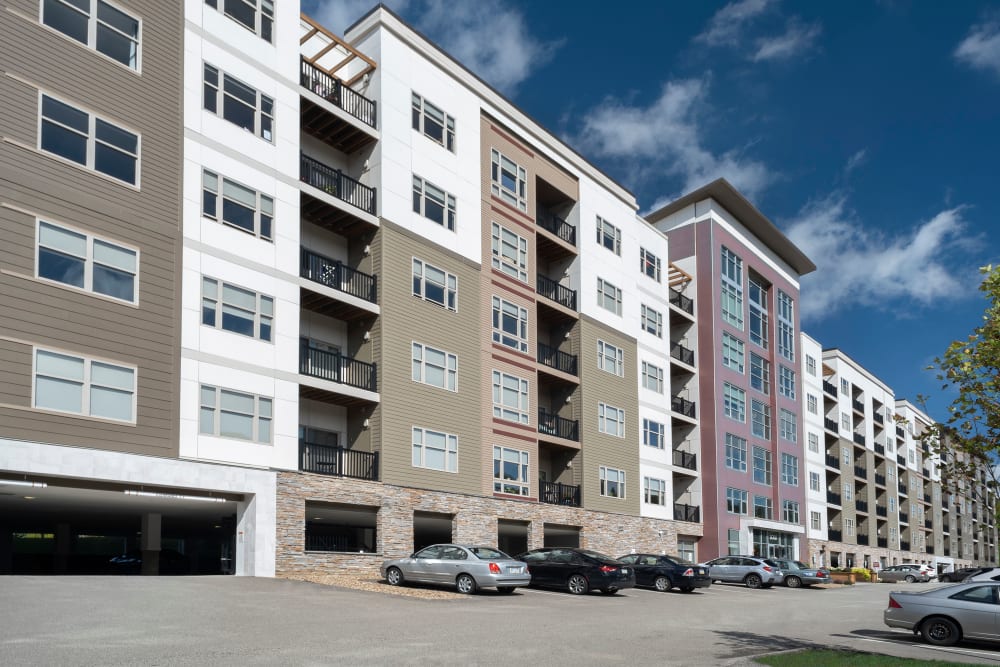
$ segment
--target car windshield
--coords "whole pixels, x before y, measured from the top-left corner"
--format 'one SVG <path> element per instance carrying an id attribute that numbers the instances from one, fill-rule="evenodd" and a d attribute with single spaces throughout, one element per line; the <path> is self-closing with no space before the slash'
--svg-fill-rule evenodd
<path id="1" fill-rule="evenodd" d="M 477 558 L 484 560 L 490 560 L 509 559 L 510 557 L 503 552 L 493 548 L 487 547 L 470 547 L 469 551 L 473 553 Z"/>
<path id="2" fill-rule="evenodd" d="M 764 563 L 770 566 L 775 567 L 781 567 L 778 562 L 775 561 L 770 559 L 761 559 Z"/>

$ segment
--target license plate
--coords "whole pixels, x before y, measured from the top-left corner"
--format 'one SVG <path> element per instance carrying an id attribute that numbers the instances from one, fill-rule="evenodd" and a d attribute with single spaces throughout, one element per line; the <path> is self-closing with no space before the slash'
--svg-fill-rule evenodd
<path id="1" fill-rule="evenodd" d="M 629 569 L 627 568 L 622 568 L 622 572 L 624 576 L 629 576 Z"/>
<path id="2" fill-rule="evenodd" d="M 508 573 L 511 574 L 520 574 L 524 571 L 522 567 L 509 567 L 508 569 Z"/>

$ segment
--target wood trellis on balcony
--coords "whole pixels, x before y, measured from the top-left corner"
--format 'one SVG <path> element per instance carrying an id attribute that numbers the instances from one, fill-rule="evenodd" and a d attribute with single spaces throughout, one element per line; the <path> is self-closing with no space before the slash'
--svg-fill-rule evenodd
<path id="1" fill-rule="evenodd" d="M 302 57 L 313 66 L 342 81 L 349 87 L 362 79 L 376 68 L 376 62 L 360 52 L 336 35 L 305 14 L 300 14 L 304 32 L 300 38 L 300 49 Z M 345 68 L 350 73 L 346 76 L 337 73 Z"/>

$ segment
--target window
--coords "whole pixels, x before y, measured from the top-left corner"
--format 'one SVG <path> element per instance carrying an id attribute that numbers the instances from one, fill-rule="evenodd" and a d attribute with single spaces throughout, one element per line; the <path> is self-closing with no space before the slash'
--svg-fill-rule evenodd
<path id="1" fill-rule="evenodd" d="M 694 563 L 695 561 L 695 543 L 689 540 L 678 539 L 677 545 L 678 555 L 683 562 Z"/>
<path id="2" fill-rule="evenodd" d="M 793 486 L 798 486 L 799 465 L 798 457 L 783 452 L 781 455 L 781 483 Z"/>
<path id="3" fill-rule="evenodd" d="M 794 501 L 784 500 L 782 503 L 782 520 L 789 523 L 799 524 L 799 503 Z"/>
<path id="4" fill-rule="evenodd" d="M 203 170 L 203 215 L 222 222 L 265 240 L 273 240 L 272 229 L 274 210 L 273 198 L 222 176 L 220 185 L 220 176 L 208 170 Z M 219 195 L 221 189 L 221 202 Z"/>
<path id="5" fill-rule="evenodd" d="M 742 389 L 734 386 L 727 382 L 724 385 L 723 397 L 724 395 L 724 415 L 740 422 L 745 422 L 746 392 Z"/>
<path id="6" fill-rule="evenodd" d="M 657 282 L 661 282 L 661 260 L 655 255 L 644 248 L 640 248 L 640 271 Z"/>
<path id="7" fill-rule="evenodd" d="M 848 536 L 855 536 L 855 520 L 851 518 L 845 518 L 844 520 L 845 534 Z"/>
<path id="8" fill-rule="evenodd" d="M 625 471 L 603 466 L 600 466 L 599 470 L 600 482 L 600 495 L 615 498 L 625 498 Z"/>
<path id="9" fill-rule="evenodd" d="M 851 428 L 851 423 L 850 416 L 845 412 L 841 412 L 841 428 L 850 432 Z"/>
<path id="10" fill-rule="evenodd" d="M 740 544 L 740 531 L 737 529 L 727 529 L 728 547 L 728 554 L 732 555 L 741 553 L 742 551 Z M 744 515 L 746 512 L 743 512 Z"/>
<path id="11" fill-rule="evenodd" d="M 420 467 L 449 472 L 458 472 L 457 455 L 458 439 L 456 435 L 439 432 L 413 426 L 412 433 L 412 466 Z"/>
<path id="12" fill-rule="evenodd" d="M 744 349 L 744 342 L 724 331 L 722 339 L 722 365 L 743 375 L 744 369 L 745 356 Z"/>
<path id="13" fill-rule="evenodd" d="M 623 351 L 624 350 L 598 339 L 598 368 L 613 374 L 620 376 L 624 375 Z"/>
<path id="14" fill-rule="evenodd" d="M 493 320 L 493 341 L 522 352 L 528 352 L 528 319 L 527 309 L 494 296 L 492 300 Z"/>
<path id="15" fill-rule="evenodd" d="M 414 342 L 412 346 L 412 377 L 414 381 L 457 392 L 457 356 L 449 353 Z"/>
<path id="16" fill-rule="evenodd" d="M 727 512 L 734 514 L 744 515 L 748 514 L 748 492 L 745 490 L 728 487 L 726 492 L 727 502 Z M 731 528 L 730 533 L 734 532 Z"/>
<path id="17" fill-rule="evenodd" d="M 665 425 L 661 423 L 643 418 L 643 443 L 644 445 L 660 449 L 664 449 L 665 445 Z"/>
<path id="18" fill-rule="evenodd" d="M 742 275 L 743 267 L 741 259 L 725 247 L 722 247 L 721 284 L 722 319 L 742 331 L 744 325 L 743 320 L 743 288 Z"/>
<path id="19" fill-rule="evenodd" d="M 790 442 L 797 442 L 797 416 L 793 413 L 784 409 L 780 409 L 779 414 L 780 437 Z"/>
<path id="20" fill-rule="evenodd" d="M 34 400 L 32 405 L 36 408 L 64 412 L 93 417 L 134 423 L 136 419 L 136 368 L 124 366 L 36 348 L 34 355 Z"/>
<path id="21" fill-rule="evenodd" d="M 778 354 L 790 361 L 794 361 L 795 356 L 794 351 L 794 303 L 791 297 L 778 289 L 777 301 L 778 303 L 778 324 L 777 328 L 778 344 Z"/>
<path id="22" fill-rule="evenodd" d="M 491 152 L 492 160 L 491 171 L 492 193 L 503 201 L 515 207 L 524 212 L 527 210 L 527 182 L 525 169 L 519 166 L 515 162 L 504 156 L 494 148 Z"/>
<path id="23" fill-rule="evenodd" d="M 795 378 L 795 374 L 793 370 L 783 365 L 779 365 L 779 392 L 781 395 L 794 400 L 796 397 Z"/>
<path id="24" fill-rule="evenodd" d="M 621 230 L 609 222 L 598 216 L 596 218 L 596 237 L 597 243 L 619 256 L 621 255 Z"/>
<path id="25" fill-rule="evenodd" d="M 754 446 L 753 449 L 753 479 L 755 483 L 770 485 L 772 481 L 772 465 L 771 452 L 761 447 Z"/>
<path id="26" fill-rule="evenodd" d="M 810 511 L 811 525 L 812 530 L 821 530 L 821 522 L 822 518 L 820 512 Z"/>
<path id="27" fill-rule="evenodd" d="M 889 496 L 888 501 L 888 512 L 895 512 L 896 508 L 896 500 L 894 496 Z"/>
<path id="28" fill-rule="evenodd" d="M 750 387 L 765 394 L 769 394 L 770 362 L 751 352 L 750 357 Z"/>
<path id="29" fill-rule="evenodd" d="M 846 447 L 842 447 L 842 460 L 844 465 L 851 465 L 851 452 L 850 448 Z"/>
<path id="30" fill-rule="evenodd" d="M 221 117 L 270 142 L 273 141 L 273 130 L 274 100 L 228 74 L 223 73 L 217 68 L 205 62 L 203 71 L 204 89 L 204 109 Z"/>
<path id="31" fill-rule="evenodd" d="M 749 278 L 749 335 L 750 341 L 766 349 L 768 345 L 768 316 L 767 305 L 768 287 L 755 278 Z"/>
<path id="32" fill-rule="evenodd" d="M 819 439 L 817 434 L 813 433 L 808 433 L 808 446 L 810 451 L 818 453 L 819 451 Z"/>
<path id="33" fill-rule="evenodd" d="M 529 496 L 529 452 L 498 446 L 493 446 L 493 464 L 494 492 L 522 496 Z"/>
<path id="34" fill-rule="evenodd" d="M 644 477 L 644 502 L 648 504 L 658 505 L 662 506 L 666 505 L 666 484 L 664 480 Z"/>
<path id="35" fill-rule="evenodd" d="M 451 231 L 455 231 L 456 219 L 456 198 L 437 186 L 415 175 L 412 180 L 413 184 L 413 193 L 412 197 L 413 211 Z"/>
<path id="36" fill-rule="evenodd" d="M 206 0 L 206 4 L 218 10 L 219 1 L 222 5 L 224 14 L 268 42 L 272 41 L 274 14 L 273 0 Z"/>
<path id="37" fill-rule="evenodd" d="M 663 324 L 663 315 L 658 311 L 644 304 L 641 307 L 641 327 L 647 332 L 659 338 L 662 338 Z"/>
<path id="38" fill-rule="evenodd" d="M 840 393 L 843 395 L 847 395 L 849 392 L 849 384 L 847 380 L 842 378 L 841 380 Z"/>
<path id="39" fill-rule="evenodd" d="M 850 483 L 842 483 L 843 500 L 848 501 L 852 499 L 852 487 Z"/>
<path id="40" fill-rule="evenodd" d="M 747 441 L 743 438 L 727 433 L 725 437 L 726 449 L 726 467 L 735 470 L 743 472 L 747 471 Z"/>
<path id="41" fill-rule="evenodd" d="M 81 233 L 39 220 L 37 243 L 37 276 L 87 291 L 132 303 L 137 303 L 138 251 L 90 235 Z"/>
<path id="42" fill-rule="evenodd" d="M 763 496 L 755 495 L 754 498 L 754 514 L 755 518 L 768 519 L 773 519 L 773 503 L 771 498 Z"/>
<path id="43" fill-rule="evenodd" d="M 274 313 L 274 303 L 273 298 L 211 278 L 203 277 L 202 284 L 202 324 L 266 341 L 272 341 L 272 328 Z"/>
<path id="44" fill-rule="evenodd" d="M 810 481 L 809 485 L 811 491 L 819 492 L 821 489 L 821 482 L 819 473 L 815 472 L 810 472 L 809 475 Z"/>
<path id="45" fill-rule="evenodd" d="M 598 305 L 615 314 L 620 316 L 622 312 L 622 293 L 621 289 L 598 277 L 597 282 L 597 297 Z"/>
<path id="46" fill-rule="evenodd" d="M 816 359 L 810 355 L 806 355 L 806 372 L 812 376 L 816 376 L 817 370 Z"/>
<path id="47" fill-rule="evenodd" d="M 497 418 L 525 424 L 529 423 L 528 410 L 528 380 L 494 370 L 492 375 L 493 379 L 493 416 Z"/>
<path id="48" fill-rule="evenodd" d="M 771 415 L 770 406 L 761 401 L 755 399 L 751 401 L 751 418 L 752 434 L 756 437 L 767 440 L 771 439 Z"/>
<path id="49" fill-rule="evenodd" d="M 623 410 L 603 403 L 599 403 L 599 432 L 622 438 L 625 438 L 624 427 L 625 414 Z"/>
<path id="50" fill-rule="evenodd" d="M 496 223 L 492 223 L 492 266 L 502 272 L 523 282 L 527 282 L 527 240 Z"/>
<path id="51" fill-rule="evenodd" d="M 448 273 L 441 269 L 414 258 L 413 263 L 413 295 L 428 301 L 435 303 L 453 311 L 457 310 L 457 277 L 453 274 Z"/>
<path id="52" fill-rule="evenodd" d="M 664 373 L 663 369 L 647 362 L 642 362 L 642 386 L 647 389 L 662 394 L 664 390 Z"/>
<path id="53" fill-rule="evenodd" d="M 809 413 L 814 414 L 818 414 L 818 400 L 816 396 L 811 394 L 807 394 L 807 409 Z"/>
<path id="54" fill-rule="evenodd" d="M 42 0 L 42 23 L 134 70 L 139 70 L 140 36 L 140 21 L 102 0 Z"/>
<path id="55" fill-rule="evenodd" d="M 202 434 L 234 438 L 267 444 L 271 443 L 272 421 L 272 398 L 206 385 L 200 385 L 200 407 L 199 430 Z"/>
<path id="56" fill-rule="evenodd" d="M 140 136 L 102 119 L 42 93 L 39 139 L 39 149 L 132 185 L 139 185 L 139 168 Z"/>
<path id="57" fill-rule="evenodd" d="M 455 139 L 455 119 L 416 93 L 412 93 L 412 123 L 413 129 L 423 133 L 427 137 L 440 144 L 452 152 L 456 152 Z"/>

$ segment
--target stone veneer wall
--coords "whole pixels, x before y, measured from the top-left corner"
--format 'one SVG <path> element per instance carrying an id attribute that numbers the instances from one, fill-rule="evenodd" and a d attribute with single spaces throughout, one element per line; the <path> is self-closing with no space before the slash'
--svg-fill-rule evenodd
<path id="1" fill-rule="evenodd" d="M 676 553 L 678 535 L 700 538 L 703 533 L 701 524 L 664 520 L 537 503 L 399 487 L 379 483 L 298 472 L 280 472 L 277 483 L 276 575 L 281 575 L 351 570 L 374 575 L 383 559 L 405 556 L 413 551 L 413 511 L 435 512 L 453 515 L 453 539 L 456 543 L 497 544 L 498 519 L 528 522 L 528 549 L 544 546 L 544 523 L 580 527 L 580 546 L 614 556 L 634 550 L 640 551 Z M 305 501 L 325 502 L 378 508 L 377 523 L 378 554 L 304 552 Z"/>
<path id="2" fill-rule="evenodd" d="M 841 554 L 841 567 L 845 567 L 847 554 L 853 553 L 855 556 L 854 567 L 863 567 L 865 555 L 873 562 L 885 557 L 889 565 L 908 563 L 923 563 L 934 564 L 936 555 L 909 551 L 892 550 L 887 548 L 868 547 L 831 541 L 818 540 L 808 539 L 810 564 L 820 564 L 820 549 L 824 549 L 824 566 L 830 567 L 830 554 L 836 552 Z M 954 565 L 952 569 L 976 566 L 975 562 L 961 558 L 954 558 Z"/>

